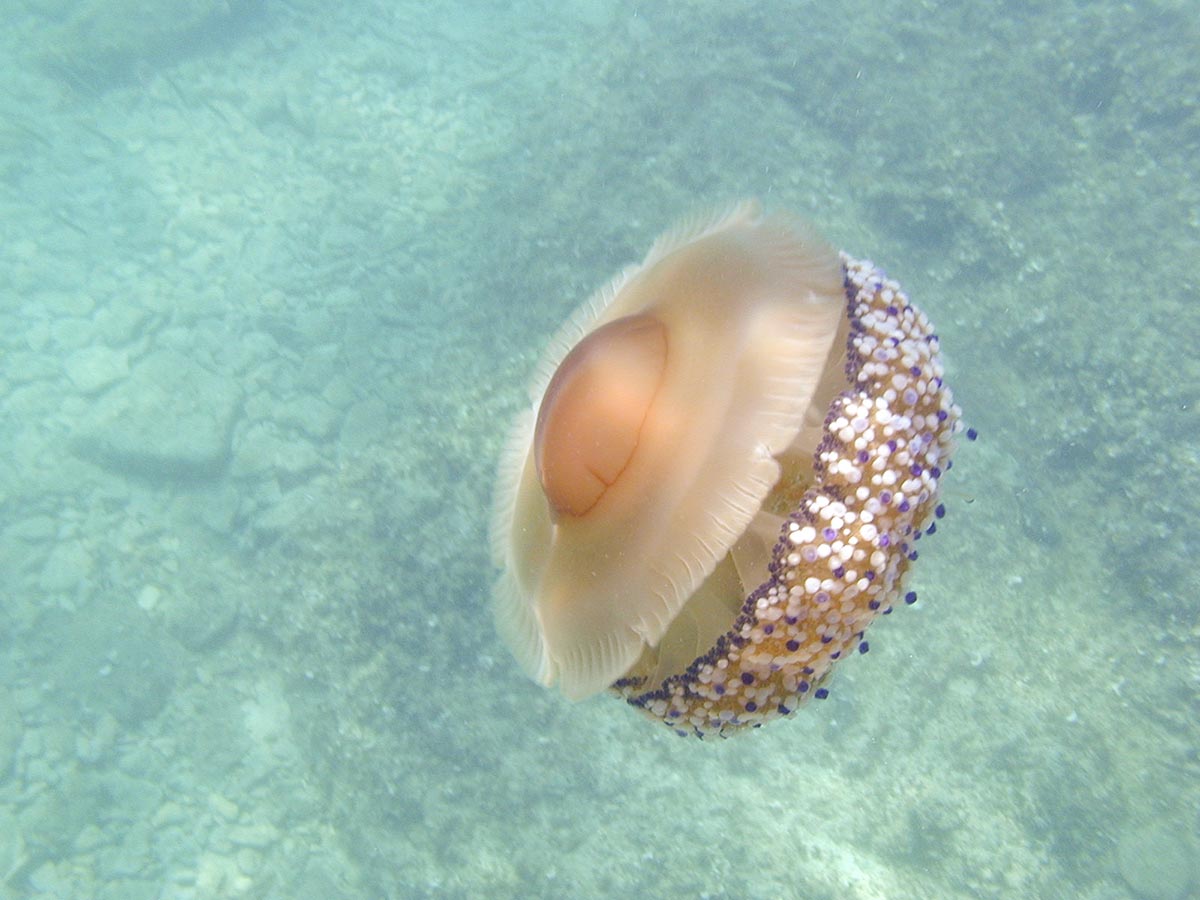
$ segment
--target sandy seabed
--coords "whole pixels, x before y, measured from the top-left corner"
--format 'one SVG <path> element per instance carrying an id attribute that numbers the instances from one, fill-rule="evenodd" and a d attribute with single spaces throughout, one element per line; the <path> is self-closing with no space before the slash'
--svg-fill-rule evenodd
<path id="1" fill-rule="evenodd" d="M 1196 455 L 1199 213 L 1196 25 L 1183 4 L 1146 7 L 1022 4 L 985 17 L 904 3 L 833 8 L 793 3 L 548 4 L 361 4 L 346 12 L 307 2 L 57 4 L 15 15 L 3 38 L 8 90 L 0 154 L 0 492 L 0 896 L 131 898 L 525 897 L 930 898 L 970 897 L 1185 898 L 1199 891 L 1200 465 Z M 871 653 L 842 665 L 827 700 L 755 733 L 722 743 L 678 739 L 607 697 L 576 706 L 525 681 L 491 630 L 487 533 L 493 463 L 542 344 L 580 300 L 684 213 L 750 194 L 811 217 L 838 246 L 883 265 L 938 324 L 957 397 L 981 439 L 961 448 L 946 488 L 947 518 L 923 545 L 913 584 L 922 599 L 872 628 Z"/>

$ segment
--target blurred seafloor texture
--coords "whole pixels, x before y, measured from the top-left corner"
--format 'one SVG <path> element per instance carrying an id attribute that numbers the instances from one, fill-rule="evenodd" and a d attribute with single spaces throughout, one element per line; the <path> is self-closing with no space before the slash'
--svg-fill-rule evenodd
<path id="1" fill-rule="evenodd" d="M 127 899 L 372 897 L 1049 898 L 1176 900 L 1200 895 L 1200 460 L 1197 263 L 1200 258 L 1200 20 L 1189 0 L 1140 3 L 611 2 L 317 3 L 310 0 L 47 0 L 5 10 L 0 164 L 0 896 Z M 962 448 L 945 497 L 950 513 L 914 571 L 921 602 L 874 627 L 871 654 L 843 665 L 828 699 L 764 730 L 727 742 L 680 740 L 609 698 L 574 705 L 525 681 L 491 629 L 487 535 L 493 463 L 543 342 L 585 296 L 681 215 L 749 194 L 812 218 L 836 245 L 884 265 L 938 323 L 958 396 L 981 440 Z"/>

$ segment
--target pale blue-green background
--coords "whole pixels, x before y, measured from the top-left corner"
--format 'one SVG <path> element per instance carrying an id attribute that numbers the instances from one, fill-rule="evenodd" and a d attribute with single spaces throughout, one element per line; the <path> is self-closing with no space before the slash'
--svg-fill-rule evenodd
<path id="1" fill-rule="evenodd" d="M 1193 2 L 618 2 L 326 3 L 313 0 L 4 0 L 0 53 L 0 897 L 91 898 L 709 897 L 714 898 L 1175 898 L 1200 896 L 1200 541 L 1198 238 L 1200 234 L 1200 17 Z M 491 629 L 487 533 L 493 463 L 543 342 L 581 300 L 680 216 L 750 194 L 813 219 L 837 246 L 882 264 L 938 323 L 957 395 L 981 440 L 963 447 L 947 485 L 948 514 L 913 573 L 922 600 L 872 628 L 872 652 L 845 664 L 827 701 L 735 741 L 681 740 L 608 697 L 574 705 L 525 681 Z"/>

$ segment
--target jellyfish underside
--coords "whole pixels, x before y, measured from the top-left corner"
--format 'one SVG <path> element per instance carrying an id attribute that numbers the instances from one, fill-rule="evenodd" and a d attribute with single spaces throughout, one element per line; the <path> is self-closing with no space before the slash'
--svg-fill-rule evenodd
<path id="1" fill-rule="evenodd" d="M 776 460 L 780 466 L 780 477 L 763 502 L 760 510 L 712 572 L 686 602 L 656 646 L 647 645 L 639 658 L 624 677 L 648 687 L 660 684 L 670 677 L 683 674 L 699 658 L 708 652 L 736 621 L 747 599 L 769 576 L 768 565 L 787 516 L 797 507 L 799 499 L 814 482 L 813 460 L 817 442 L 821 436 L 821 421 L 808 421 L 812 416 L 806 415 L 806 422 L 794 441 Z M 846 386 L 828 378 L 821 386 L 810 410 L 826 410 L 836 393 Z M 842 372 L 840 362 L 831 370 Z"/>

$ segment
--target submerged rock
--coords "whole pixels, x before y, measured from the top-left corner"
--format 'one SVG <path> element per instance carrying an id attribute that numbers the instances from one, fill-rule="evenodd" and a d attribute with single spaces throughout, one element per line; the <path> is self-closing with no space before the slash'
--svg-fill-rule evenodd
<path id="1" fill-rule="evenodd" d="M 48 610 L 41 619 L 38 635 L 45 661 L 45 675 L 60 687 L 59 698 L 71 708 L 71 715 L 110 715 L 125 728 L 137 727 L 160 713 L 170 697 L 175 681 L 178 646 L 153 625 L 146 613 L 132 601 L 121 605 L 99 600 L 73 613 L 60 609 Z"/>
<path id="2" fill-rule="evenodd" d="M 1122 876 L 1136 896 L 1145 900 L 1178 900 L 1184 896 L 1193 880 L 1192 851 L 1167 823 L 1154 823 L 1143 827 L 1127 829 L 1119 838 L 1117 851 L 1119 868 Z"/>
<path id="3" fill-rule="evenodd" d="M 74 448 L 78 454 L 119 474 L 153 480 L 170 479 L 192 480 L 213 477 L 220 473 L 228 462 L 231 430 L 241 402 L 241 393 L 232 378 L 213 372 L 172 349 L 152 353 L 136 365 L 130 376 L 101 397 L 77 429 Z"/>
<path id="4" fill-rule="evenodd" d="M 88 395 L 96 394 L 125 377 L 128 373 L 128 361 L 126 352 L 122 350 L 114 350 L 101 345 L 82 348 L 75 352 L 64 361 L 64 368 L 68 377 L 74 386 L 81 394 Z"/>

